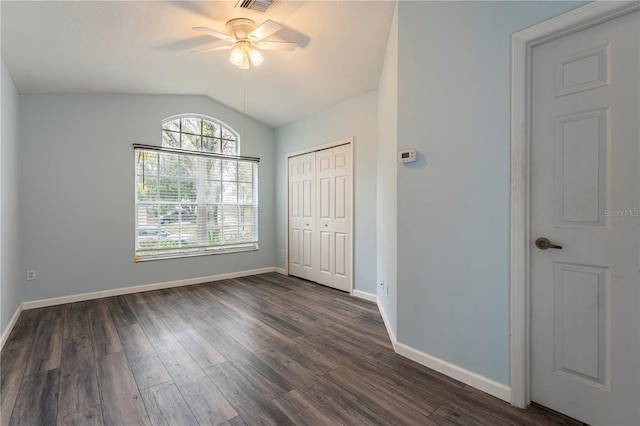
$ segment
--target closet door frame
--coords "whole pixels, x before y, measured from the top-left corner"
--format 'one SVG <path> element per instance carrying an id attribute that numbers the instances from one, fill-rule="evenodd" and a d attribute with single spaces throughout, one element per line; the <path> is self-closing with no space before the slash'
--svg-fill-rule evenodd
<path id="1" fill-rule="evenodd" d="M 285 252 L 285 274 L 289 276 L 289 239 L 290 241 L 289 211 L 290 193 L 289 164 L 290 158 L 298 156 L 341 146 L 348 145 L 349 153 L 350 182 L 351 196 L 347 201 L 349 204 L 349 209 L 351 216 L 349 219 L 349 242 L 348 246 L 349 258 L 349 277 L 348 275 L 349 286 L 348 293 L 353 294 L 354 288 L 353 284 L 354 244 L 354 233 L 353 235 L 355 211 L 354 213 L 355 181 L 355 177 L 353 165 L 354 161 L 353 151 L 354 141 L 354 137 L 349 137 L 322 144 L 313 146 L 287 154 L 286 169 L 286 210 L 286 221 Z"/>

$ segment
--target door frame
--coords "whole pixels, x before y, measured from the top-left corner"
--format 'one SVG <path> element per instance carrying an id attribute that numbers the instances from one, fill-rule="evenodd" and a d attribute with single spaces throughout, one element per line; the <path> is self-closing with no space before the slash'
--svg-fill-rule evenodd
<path id="1" fill-rule="evenodd" d="M 531 128 L 531 83 L 532 51 L 534 47 L 616 18 L 640 9 L 640 2 L 625 2 L 595 1 L 513 34 L 511 40 L 511 142 L 510 237 L 510 315 L 511 405 L 523 408 L 531 403 L 531 276 L 530 249 L 531 245 L 530 224 L 531 185 L 530 154 Z"/>
<path id="2" fill-rule="evenodd" d="M 354 262 L 354 232 L 353 234 L 355 214 L 354 208 L 355 188 L 354 158 L 353 154 L 354 142 L 353 136 L 322 144 L 313 146 L 297 151 L 286 153 L 286 222 L 285 253 L 285 275 L 289 276 L 289 200 L 290 196 L 289 173 L 289 162 L 290 158 L 339 146 L 345 145 L 349 146 L 350 161 L 349 164 L 351 176 L 351 196 L 348 200 L 351 216 L 349 223 L 349 234 L 350 234 L 348 251 L 350 254 L 348 282 L 349 280 L 349 294 L 353 295 L 354 290 L 353 281 L 354 272 L 353 268 Z"/>

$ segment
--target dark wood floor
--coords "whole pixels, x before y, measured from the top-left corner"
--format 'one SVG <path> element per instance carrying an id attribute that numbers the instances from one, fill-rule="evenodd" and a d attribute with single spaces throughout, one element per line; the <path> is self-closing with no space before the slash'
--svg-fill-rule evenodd
<path id="1" fill-rule="evenodd" d="M 536 425 L 565 424 L 569 421 L 538 409 L 520 410 L 394 353 L 375 304 L 312 283 L 276 274 L 263 275 L 23 311 L 1 354 L 1 424 L 31 425 L 36 424 L 137 425 L 141 424 L 206 425 L 307 424 L 311 425 L 368 424 L 393 425 L 498 424 Z"/>

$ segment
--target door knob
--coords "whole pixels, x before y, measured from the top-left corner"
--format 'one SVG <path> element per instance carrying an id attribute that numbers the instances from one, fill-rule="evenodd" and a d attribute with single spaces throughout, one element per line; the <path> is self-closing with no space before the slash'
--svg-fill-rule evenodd
<path id="1" fill-rule="evenodd" d="M 550 240 L 544 237 L 540 237 L 542 238 L 538 238 L 535 242 L 535 244 L 538 249 L 545 250 L 550 248 L 557 249 L 562 249 L 562 246 L 551 243 Z"/>

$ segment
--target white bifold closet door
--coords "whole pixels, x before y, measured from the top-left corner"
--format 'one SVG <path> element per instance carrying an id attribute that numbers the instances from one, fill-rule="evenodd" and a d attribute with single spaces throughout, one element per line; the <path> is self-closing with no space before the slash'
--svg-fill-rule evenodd
<path id="1" fill-rule="evenodd" d="M 289 274 L 345 291 L 351 291 L 351 217 L 352 213 L 351 190 L 351 146 L 347 144 L 289 158 Z"/>
<path id="2" fill-rule="evenodd" d="M 316 224 L 315 213 L 316 196 L 315 191 L 316 184 L 315 179 L 315 152 L 289 158 L 289 274 L 310 280 L 315 281 L 317 273 L 314 269 L 314 259 L 312 247 Z"/>

